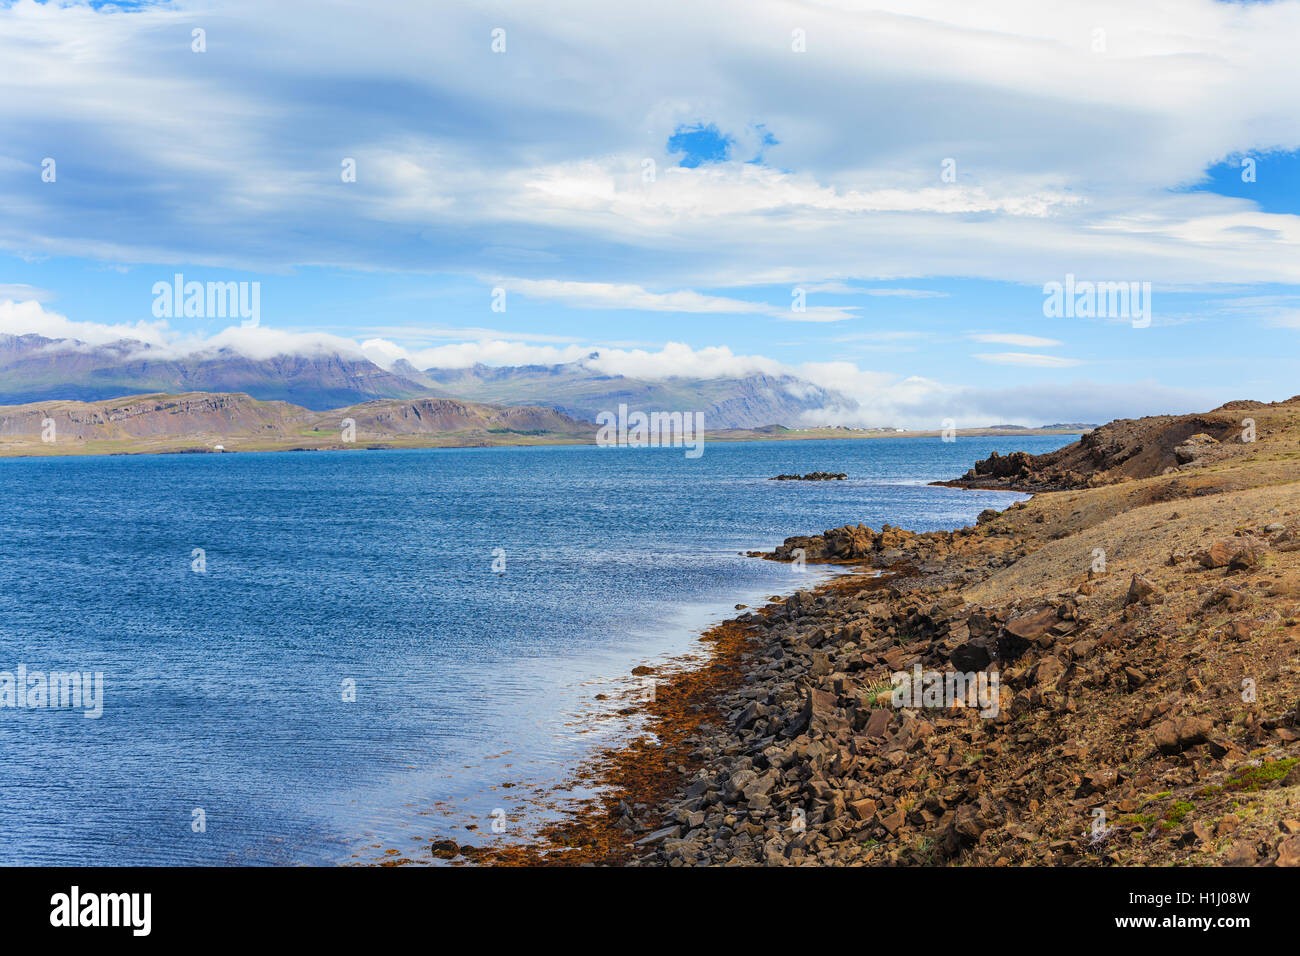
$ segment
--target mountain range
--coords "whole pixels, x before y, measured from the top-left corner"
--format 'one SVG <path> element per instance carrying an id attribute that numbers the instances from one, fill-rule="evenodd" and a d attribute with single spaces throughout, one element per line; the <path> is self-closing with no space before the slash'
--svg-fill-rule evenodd
<path id="1" fill-rule="evenodd" d="M 0 336 L 0 405 L 56 400 L 92 402 L 145 393 L 238 392 L 263 401 L 281 401 L 320 411 L 372 400 L 435 397 L 506 406 L 543 406 L 582 421 L 594 421 L 599 411 L 615 411 L 619 404 L 646 411 L 701 411 L 710 430 L 799 424 L 809 412 L 826 408 L 855 409 L 854 400 L 793 376 L 756 374 L 741 377 L 644 379 L 603 373 L 590 366 L 598 352 L 581 361 L 552 365 L 420 369 L 402 359 L 386 370 L 363 356 L 329 352 L 310 355 L 286 354 L 258 360 L 228 347 L 181 355 L 130 338 L 100 346 L 32 334 Z"/>
<path id="2" fill-rule="evenodd" d="M 577 419 L 593 421 L 601 410 L 615 410 L 620 403 L 632 409 L 703 411 L 707 428 L 752 428 L 775 424 L 794 426 L 809 412 L 830 407 L 857 408 L 856 401 L 793 376 L 756 374 L 738 378 L 676 378 L 649 380 L 603 373 L 580 361 L 566 364 L 495 367 L 478 364 L 468 368 L 424 370 L 424 379 L 432 386 L 464 400 L 498 404 L 524 404 L 549 406 Z M 599 353 L 592 353 L 587 360 L 595 360 Z"/>

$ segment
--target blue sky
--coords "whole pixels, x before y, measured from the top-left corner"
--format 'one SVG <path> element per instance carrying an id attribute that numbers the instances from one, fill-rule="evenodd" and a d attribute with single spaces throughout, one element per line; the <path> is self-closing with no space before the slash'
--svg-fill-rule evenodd
<path id="1" fill-rule="evenodd" d="M 0 330 L 104 341 L 130 336 L 182 353 L 223 345 L 259 355 L 334 348 L 423 366 L 571 361 L 599 348 L 603 370 L 650 377 L 788 372 L 847 393 L 862 403 L 852 423 L 901 424 L 1073 421 L 1207 408 L 1233 398 L 1283 399 L 1297 392 L 1294 353 L 1300 329 L 1300 75 L 1290 43 L 1300 32 L 1300 1 L 1245 5 L 1197 2 L 965 3 L 839 5 L 666 3 L 651 16 L 589 3 L 524 4 L 306 3 L 134 4 L 127 10 L 21 2 L 0 7 Z M 155 318 L 151 288 L 179 272 L 189 280 L 260 282 L 261 326 L 235 330 L 218 318 Z M 1044 285 L 1065 279 L 1151 283 L 1152 319 L 1045 317 Z M 494 288 L 506 290 L 506 311 L 492 311 Z M 41 180 L 45 157 L 55 159 L 55 181 Z M 505 30 L 505 52 L 493 52 L 493 29 Z M 356 160 L 356 182 L 340 177 L 345 160 Z"/>

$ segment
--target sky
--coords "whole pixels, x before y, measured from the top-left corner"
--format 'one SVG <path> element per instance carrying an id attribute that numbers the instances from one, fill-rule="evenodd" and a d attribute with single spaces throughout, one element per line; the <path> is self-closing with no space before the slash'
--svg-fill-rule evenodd
<path id="1" fill-rule="evenodd" d="M 859 409 L 812 414 L 825 423 L 910 426 L 1075 422 L 1206 409 L 1233 399 L 1283 400 L 1298 392 L 1295 357 L 1300 328 L 1300 0 L 1247 4 L 1189 0 L 797 2 L 516 3 L 338 2 L 18 3 L 0 3 L 0 330 L 100 343 L 130 337 L 182 354 L 222 346 L 257 356 L 331 349 L 424 367 L 592 361 L 605 372 L 646 377 L 793 374 L 856 399 Z M 157 315 L 154 285 L 184 281 L 258 283 L 261 310 L 255 329 L 219 316 Z M 1046 288 L 1072 282 L 1134 283 L 1150 292 L 1146 322 L 1124 315 L 1046 314 Z"/>

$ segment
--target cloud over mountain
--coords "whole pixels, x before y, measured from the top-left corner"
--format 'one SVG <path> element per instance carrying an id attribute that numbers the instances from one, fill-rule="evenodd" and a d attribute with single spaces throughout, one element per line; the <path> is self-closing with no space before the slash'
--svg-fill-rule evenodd
<path id="1" fill-rule="evenodd" d="M 648 403 L 647 407 L 714 410 L 713 427 L 749 427 L 771 424 L 903 425 L 930 428 L 951 417 L 962 427 L 1002 423 L 1033 425 L 1051 421 L 1101 421 L 1112 417 L 1202 406 L 1218 393 L 1199 389 L 1170 389 L 1149 381 L 1121 389 L 1094 381 L 986 390 L 883 371 L 865 371 L 850 362 L 785 364 L 763 356 L 737 354 L 725 347 L 694 348 L 670 341 L 661 350 L 600 348 L 574 343 L 562 347 L 490 338 L 412 351 L 383 338 L 359 342 L 342 337 L 265 328 L 231 327 L 207 338 L 169 333 L 164 321 L 146 326 L 148 338 L 134 338 L 134 328 L 72 321 L 35 303 L 0 303 L 0 402 L 15 403 L 54 398 L 96 400 L 149 391 L 245 391 L 257 398 L 286 400 L 320 410 L 371 398 L 403 398 L 430 394 L 506 404 L 542 404 L 582 418 L 623 401 Z"/>

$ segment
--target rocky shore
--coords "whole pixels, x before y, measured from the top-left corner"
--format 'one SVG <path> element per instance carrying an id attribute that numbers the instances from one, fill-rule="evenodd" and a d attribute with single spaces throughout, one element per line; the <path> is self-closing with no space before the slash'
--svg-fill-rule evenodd
<path id="1" fill-rule="evenodd" d="M 768 480 L 781 481 L 817 481 L 844 480 L 848 477 L 846 473 L 832 473 L 819 471 L 802 475 L 794 474 L 782 474 L 774 477 Z"/>
<path id="2" fill-rule="evenodd" d="M 702 668 L 667 676 L 646 712 L 647 735 L 603 757 L 586 777 L 603 795 L 527 851 L 481 862 L 659 865 L 1300 865 L 1300 491 L 1293 465 L 1300 448 L 1300 398 L 1272 405 L 1233 403 L 1206 415 L 1112 423 L 1051 455 L 995 457 L 973 469 L 970 485 L 1054 489 L 956 531 L 918 534 L 894 527 L 849 526 L 787 540 L 769 560 L 832 561 L 855 570 L 819 588 L 798 593 L 727 623 L 725 648 Z"/>

